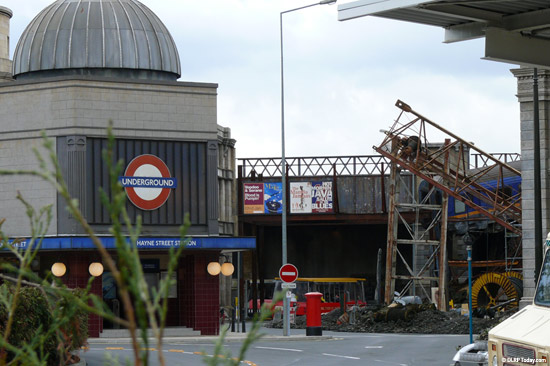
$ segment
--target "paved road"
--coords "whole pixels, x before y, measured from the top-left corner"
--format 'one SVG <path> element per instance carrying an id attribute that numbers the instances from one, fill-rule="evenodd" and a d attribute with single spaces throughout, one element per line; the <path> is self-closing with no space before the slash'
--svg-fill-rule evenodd
<path id="1" fill-rule="evenodd" d="M 327 366 L 339 365 L 406 366 L 449 366 L 458 345 L 468 344 L 468 335 L 408 335 L 323 332 L 323 336 L 330 335 L 333 339 L 315 340 L 265 340 L 254 343 L 246 355 L 243 365 L 274 366 L 298 365 Z M 163 352 L 167 365 L 173 366 L 182 365 L 203 365 L 202 358 L 213 354 L 214 346 L 210 341 L 201 342 L 200 339 L 188 343 L 183 339 L 165 344 Z M 84 356 L 89 366 L 104 366 L 106 358 L 118 358 L 121 364 L 132 357 L 132 352 L 129 344 L 92 344 Z M 242 342 L 235 340 L 226 343 L 224 350 L 230 351 L 233 356 L 237 355 Z M 150 365 L 157 366 L 158 350 L 152 350 Z M 266 333 L 282 335 L 280 330 L 266 329 Z M 304 330 L 298 331 L 292 330 L 291 335 L 303 334 Z"/>

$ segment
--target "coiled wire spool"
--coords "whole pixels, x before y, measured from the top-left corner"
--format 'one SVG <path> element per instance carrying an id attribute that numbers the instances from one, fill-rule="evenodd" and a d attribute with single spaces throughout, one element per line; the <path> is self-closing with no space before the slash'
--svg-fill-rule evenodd
<path id="1" fill-rule="evenodd" d="M 515 271 L 507 271 L 509 272 L 504 272 L 504 274 L 512 283 L 516 289 L 517 292 L 520 300 L 523 296 L 523 277 L 522 273 Z"/>
<path id="2" fill-rule="evenodd" d="M 503 274 L 493 272 L 489 272 L 482 275 L 475 281 L 472 287 L 472 308 L 489 308 L 500 304 L 512 299 L 516 300 L 512 302 L 507 307 L 517 307 L 519 303 L 519 295 L 515 285 L 512 282 L 509 277 Z"/>
<path id="3" fill-rule="evenodd" d="M 522 280 L 523 280 L 523 276 L 521 272 L 513 271 L 508 271 L 503 273 L 506 277 L 511 278 L 516 278 Z"/>

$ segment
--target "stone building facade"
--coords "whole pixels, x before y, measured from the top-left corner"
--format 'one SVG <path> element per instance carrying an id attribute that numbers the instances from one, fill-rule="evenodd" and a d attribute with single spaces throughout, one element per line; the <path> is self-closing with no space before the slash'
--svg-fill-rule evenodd
<path id="1" fill-rule="evenodd" d="M 528 305 L 532 303 L 538 274 L 535 274 L 535 218 L 534 163 L 534 134 L 533 71 L 531 67 L 511 70 L 518 82 L 518 91 L 517 95 L 520 107 L 522 174 L 522 257 L 524 281 L 523 296 L 520 306 Z M 548 200 L 550 189 L 550 183 L 547 172 L 549 167 L 550 149 L 549 119 L 550 113 L 550 71 L 538 69 L 538 73 L 540 149 L 541 187 L 542 235 L 543 241 L 550 229 L 549 212 L 550 206 Z"/>

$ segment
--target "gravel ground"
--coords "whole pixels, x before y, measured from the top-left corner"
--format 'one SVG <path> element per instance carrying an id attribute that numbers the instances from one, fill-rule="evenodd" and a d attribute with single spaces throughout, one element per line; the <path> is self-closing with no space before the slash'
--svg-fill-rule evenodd
<path id="1" fill-rule="evenodd" d="M 374 314 L 377 309 L 364 307 L 357 310 L 355 323 L 353 324 L 343 322 L 338 325 L 338 319 L 341 315 L 340 309 L 335 310 L 322 316 L 322 324 L 323 330 L 350 332 L 381 333 L 409 333 L 432 334 L 469 334 L 469 325 L 468 316 L 463 316 L 457 311 L 442 312 L 431 308 L 416 312 L 412 320 L 408 321 L 403 320 L 389 321 L 374 321 Z M 497 313 L 494 318 L 473 318 L 473 323 L 474 333 L 479 334 L 483 337 L 487 331 L 516 311 L 512 310 L 507 312 Z M 305 329 L 306 325 L 306 316 L 297 316 L 295 324 L 291 324 L 291 328 L 298 329 Z M 276 328 L 282 328 L 282 320 L 275 320 L 265 326 Z"/>

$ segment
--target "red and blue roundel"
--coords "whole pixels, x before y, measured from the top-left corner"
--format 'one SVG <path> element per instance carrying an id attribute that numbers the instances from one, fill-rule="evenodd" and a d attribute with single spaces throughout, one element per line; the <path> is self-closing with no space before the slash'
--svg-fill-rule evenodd
<path id="1" fill-rule="evenodd" d="M 168 168 L 164 162 L 158 157 L 153 155 L 146 154 L 135 157 L 127 166 L 124 176 L 118 178 L 124 188 L 130 201 L 137 207 L 143 210 L 154 210 L 162 206 L 168 198 L 171 190 L 177 187 L 177 179 L 172 177 Z"/>

